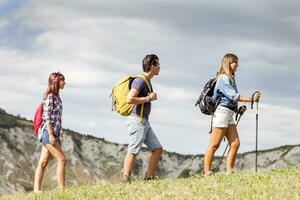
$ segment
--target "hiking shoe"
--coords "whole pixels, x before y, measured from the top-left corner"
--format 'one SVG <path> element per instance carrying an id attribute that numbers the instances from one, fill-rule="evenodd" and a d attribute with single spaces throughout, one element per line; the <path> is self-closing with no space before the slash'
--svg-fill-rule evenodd
<path id="1" fill-rule="evenodd" d="M 213 171 L 208 171 L 207 173 L 203 174 L 204 177 L 211 176 L 213 176 Z"/>
<path id="2" fill-rule="evenodd" d="M 148 176 L 144 178 L 144 181 L 150 181 L 155 180 L 159 180 L 159 177 L 157 176 Z"/>
<path id="3" fill-rule="evenodd" d="M 231 171 L 227 171 L 226 174 L 226 175 L 230 175 L 235 173 L 232 169 Z"/>
<path id="4" fill-rule="evenodd" d="M 121 180 L 122 183 L 131 183 L 131 179 L 128 175 L 124 175 Z"/>

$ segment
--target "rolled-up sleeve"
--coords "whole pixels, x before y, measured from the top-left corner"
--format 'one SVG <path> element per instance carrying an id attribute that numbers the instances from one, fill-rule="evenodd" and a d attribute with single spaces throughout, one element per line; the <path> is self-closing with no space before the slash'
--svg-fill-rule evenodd
<path id="1" fill-rule="evenodd" d="M 132 83 L 131 86 L 131 88 L 134 88 L 138 90 L 139 91 L 141 91 L 142 87 L 143 89 L 144 84 L 144 80 L 141 78 L 135 78 Z"/>
<path id="2" fill-rule="evenodd" d="M 220 82 L 221 80 L 220 84 L 221 88 L 220 86 L 220 92 L 230 100 L 230 101 L 237 102 L 240 96 L 240 95 L 230 83 L 229 78 L 226 76 L 222 76 Z"/>
<path id="3" fill-rule="evenodd" d="M 44 115 L 45 113 L 45 123 L 48 124 L 54 123 L 52 119 L 53 109 L 54 105 L 53 104 L 54 100 L 52 95 L 48 95 L 48 96 L 45 100 Z"/>

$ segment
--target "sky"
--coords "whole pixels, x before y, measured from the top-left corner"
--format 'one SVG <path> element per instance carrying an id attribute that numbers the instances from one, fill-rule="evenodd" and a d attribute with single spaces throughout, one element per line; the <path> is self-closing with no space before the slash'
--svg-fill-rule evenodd
<path id="1" fill-rule="evenodd" d="M 63 115 L 63 127 L 85 134 L 92 135 L 111 141 L 124 144 L 128 142 L 126 119 L 111 111 L 111 101 L 109 97 L 112 88 L 123 76 L 142 74 L 142 60 L 145 55 L 153 53 L 159 56 L 161 67 L 160 75 L 152 79 L 153 88 L 158 93 L 158 101 L 153 102 L 150 122 L 165 150 L 186 154 L 204 154 L 209 141 L 210 117 L 202 114 L 194 105 L 206 81 L 214 77 L 219 68 L 222 57 L 227 53 L 235 53 L 239 58 L 239 66 L 236 75 L 236 81 L 241 95 L 250 97 L 254 91 L 261 90 L 262 96 L 259 105 L 259 149 L 267 149 L 289 144 L 300 144 L 299 130 L 300 108 L 300 69 L 298 62 L 300 51 L 300 2 L 295 0 L 286 1 L 268 0 L 238 1 L 168 0 L 152 1 L 134 0 L 130 1 L 66 0 L 62 1 L 54 0 L 0 0 L 0 107 L 10 113 L 32 119 L 36 108 L 39 103 L 46 88 L 49 73 L 59 71 L 66 76 L 66 87 L 61 93 L 64 108 Z M 248 109 L 237 126 L 241 143 L 239 153 L 255 150 L 255 110 Z M 217 154 L 221 154 L 227 142 L 222 142 L 221 147 Z"/>

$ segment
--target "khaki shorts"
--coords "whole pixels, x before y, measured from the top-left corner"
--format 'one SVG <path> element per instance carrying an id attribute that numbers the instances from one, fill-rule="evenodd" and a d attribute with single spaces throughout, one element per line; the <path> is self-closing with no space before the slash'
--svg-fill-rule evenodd
<path id="1" fill-rule="evenodd" d="M 227 128 L 229 124 L 235 124 L 234 116 L 235 112 L 227 108 L 222 106 L 218 106 L 213 116 L 213 127 L 223 128 Z"/>
<path id="2" fill-rule="evenodd" d="M 162 147 L 156 135 L 152 129 L 148 120 L 144 118 L 143 119 L 141 124 L 140 119 L 140 117 L 133 116 L 129 116 L 127 120 L 127 124 L 129 133 L 129 139 L 128 150 L 130 153 L 137 154 L 140 150 L 143 144 L 144 143 L 148 148 L 151 151 Z"/>

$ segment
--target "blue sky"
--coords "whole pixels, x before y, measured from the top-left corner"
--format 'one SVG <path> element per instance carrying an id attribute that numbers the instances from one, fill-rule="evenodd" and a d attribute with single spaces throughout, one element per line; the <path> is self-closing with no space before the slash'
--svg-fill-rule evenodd
<path id="1" fill-rule="evenodd" d="M 189 154 L 203 154 L 208 144 L 210 117 L 202 115 L 194 105 L 203 86 L 207 80 L 215 75 L 224 54 L 230 52 L 237 54 L 241 60 L 236 79 L 241 95 L 250 96 L 253 91 L 259 90 L 263 93 L 260 105 L 259 132 L 259 148 L 265 149 L 287 144 L 299 144 L 300 90 L 298 58 L 300 54 L 300 16 L 299 12 L 300 4 L 296 1 L 283 2 L 279 1 L 256 1 L 247 2 L 234 0 L 222 2 L 187 0 L 189 1 L 102 1 L 90 0 L 56 1 L 8 1 L 2 0 L 0 4 L 0 45 L 0 106 L 10 113 L 19 114 L 31 120 L 46 87 L 48 75 L 54 71 L 61 71 L 66 77 L 67 86 L 61 94 L 64 104 L 63 126 L 81 133 L 93 135 L 120 143 L 127 143 L 126 119 L 111 112 L 110 89 L 124 75 L 141 73 L 141 62 L 145 54 L 154 53 L 159 56 L 161 64 L 161 74 L 153 79 L 153 85 L 158 95 L 159 101 L 153 103 L 153 109 L 150 122 L 166 150 Z M 241 143 L 240 152 L 250 151 L 255 148 L 255 113 L 248 104 L 248 110 L 243 117 L 238 128 Z"/>

